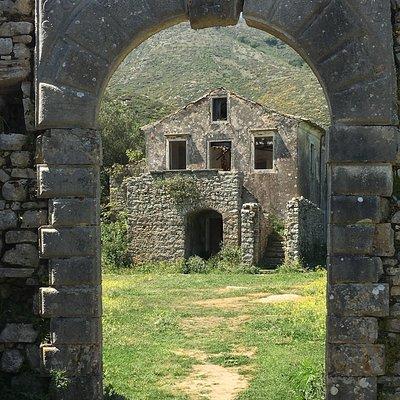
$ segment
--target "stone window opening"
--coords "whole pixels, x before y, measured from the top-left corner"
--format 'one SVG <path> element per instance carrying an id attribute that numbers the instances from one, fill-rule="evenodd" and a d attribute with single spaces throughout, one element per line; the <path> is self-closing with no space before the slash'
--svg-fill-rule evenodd
<path id="1" fill-rule="evenodd" d="M 223 171 L 231 171 L 232 153 L 232 143 L 229 141 L 219 141 L 217 142 L 210 142 L 209 147 L 209 169 L 213 169 Z"/>
<path id="2" fill-rule="evenodd" d="M 225 121 L 225 123 L 228 119 L 228 98 L 226 97 L 217 97 L 212 99 L 212 118 L 213 122 Z"/>
<path id="3" fill-rule="evenodd" d="M 269 135 L 265 136 L 254 136 L 254 150 L 253 148 L 254 155 L 254 170 L 274 170 L 274 152 L 275 148 L 274 139 L 274 135 Z"/>
<path id="4" fill-rule="evenodd" d="M 168 140 L 168 168 L 171 170 L 187 170 L 187 140 Z"/>
<path id="5" fill-rule="evenodd" d="M 194 256 L 198 256 L 206 260 L 217 254 L 222 249 L 223 235 L 223 216 L 218 212 L 211 209 L 205 209 L 189 214 L 187 218 L 186 231 L 186 258 Z"/>
<path id="6" fill-rule="evenodd" d="M 312 143 L 310 145 L 310 176 L 312 179 L 316 178 L 317 173 L 316 158 L 316 154 L 315 145 L 316 144 Z"/>

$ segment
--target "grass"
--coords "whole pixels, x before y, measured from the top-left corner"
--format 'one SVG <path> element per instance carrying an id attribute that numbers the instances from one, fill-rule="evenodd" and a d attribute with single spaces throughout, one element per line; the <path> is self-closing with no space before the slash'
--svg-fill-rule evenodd
<path id="1" fill-rule="evenodd" d="M 325 285 L 326 277 L 324 272 L 300 273 L 283 273 L 268 275 L 223 275 L 219 274 L 199 275 L 128 273 L 104 275 L 104 361 L 109 395 L 108 399 L 151 400 L 187 400 L 192 398 L 209 399 L 204 393 L 196 397 L 190 397 L 181 387 L 196 365 L 220 366 L 237 374 L 248 382 L 247 388 L 236 395 L 236 400 L 318 400 L 323 399 L 322 389 L 325 325 Z M 272 294 L 287 294 L 287 292 L 303 296 L 299 301 L 267 304 L 258 300 Z M 207 377 L 203 376 L 205 389 Z"/>

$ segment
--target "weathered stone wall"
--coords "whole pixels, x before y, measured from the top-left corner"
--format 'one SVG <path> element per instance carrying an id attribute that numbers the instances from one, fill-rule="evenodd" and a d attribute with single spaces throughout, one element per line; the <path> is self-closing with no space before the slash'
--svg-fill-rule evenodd
<path id="1" fill-rule="evenodd" d="M 28 0 L 0 1 L 0 191 L 0 360 L 0 397 L 5 400 L 18 399 L 26 395 L 36 396 L 45 395 L 48 391 L 48 380 L 42 376 L 39 347 L 48 330 L 48 325 L 37 313 L 36 299 L 39 288 L 47 279 L 47 264 L 39 259 L 37 229 L 48 222 L 47 201 L 38 200 L 36 193 L 35 146 L 36 133 L 34 127 L 32 70 L 34 45 L 34 2 Z"/>
<path id="2" fill-rule="evenodd" d="M 325 216 L 325 212 L 304 197 L 292 199 L 288 204 L 287 208 L 285 236 L 285 257 L 287 261 L 296 260 L 301 261 L 304 265 L 309 266 L 324 265 L 326 258 L 326 239 Z"/>
<path id="3" fill-rule="evenodd" d="M 127 206 L 129 218 L 130 251 L 134 262 L 138 263 L 150 260 L 177 260 L 185 258 L 185 238 L 186 220 L 189 213 L 204 209 L 212 209 L 220 213 L 223 218 L 223 234 L 224 244 L 238 246 L 240 242 L 240 217 L 242 186 L 242 174 L 231 172 L 205 171 L 200 171 L 167 172 L 153 172 L 136 177 L 128 178 L 125 182 L 127 190 Z M 177 176 L 183 177 L 191 182 L 191 191 L 188 197 L 180 198 L 178 204 L 164 183 Z"/>

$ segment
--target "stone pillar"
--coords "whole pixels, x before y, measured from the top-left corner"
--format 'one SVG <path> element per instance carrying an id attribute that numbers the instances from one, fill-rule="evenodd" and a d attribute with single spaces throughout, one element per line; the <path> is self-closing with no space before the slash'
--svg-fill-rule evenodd
<path id="1" fill-rule="evenodd" d="M 387 222 L 388 199 L 392 194 L 393 187 L 392 162 L 396 155 L 398 130 L 394 127 L 360 127 L 332 127 L 329 132 L 329 197 L 328 281 L 327 399 L 378 399 L 377 378 L 385 374 L 385 346 L 379 342 L 379 323 L 381 318 L 389 315 L 389 285 L 382 281 L 382 256 L 394 255 L 393 230 Z"/>
<path id="2" fill-rule="evenodd" d="M 40 258 L 49 260 L 49 287 L 41 287 L 39 297 L 39 312 L 42 317 L 50 319 L 50 342 L 42 345 L 41 353 L 42 365 L 46 371 L 60 370 L 65 372 L 69 379 L 67 388 L 58 390 L 53 394 L 56 399 L 76 399 L 99 400 L 102 396 L 101 311 L 101 289 L 99 195 L 99 170 L 101 162 L 101 141 L 97 131 L 75 129 L 55 130 L 46 131 L 38 140 L 38 196 L 49 200 L 49 225 L 40 227 Z"/>
<path id="3" fill-rule="evenodd" d="M 241 240 L 242 260 L 245 265 L 257 265 L 260 255 L 260 205 L 257 203 L 247 203 L 243 205 L 241 212 Z"/>

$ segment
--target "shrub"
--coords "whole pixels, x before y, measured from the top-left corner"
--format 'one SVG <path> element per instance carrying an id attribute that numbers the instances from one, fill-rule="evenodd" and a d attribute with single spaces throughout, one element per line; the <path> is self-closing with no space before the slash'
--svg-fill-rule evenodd
<path id="1" fill-rule="evenodd" d="M 188 203 L 196 203 L 199 199 L 199 194 L 198 189 L 196 183 L 194 179 L 186 176 L 176 175 L 176 176 L 159 181 L 159 186 L 165 189 L 168 195 L 172 198 L 176 205 L 180 206 L 184 205 Z"/>
<path id="2" fill-rule="evenodd" d="M 273 232 L 274 232 L 280 236 L 280 237 L 284 237 L 285 233 L 285 225 L 283 220 L 279 218 L 275 215 L 271 214 L 269 214 L 267 218 L 268 218 L 269 225 L 271 226 Z"/>
<path id="3" fill-rule="evenodd" d="M 256 267 L 243 264 L 242 259 L 242 251 L 240 247 L 236 246 L 223 246 L 220 252 L 215 256 L 209 260 L 209 264 L 211 264 L 211 269 L 215 271 L 227 273 L 249 273 L 254 274 L 258 273 L 258 269 Z"/>
<path id="4" fill-rule="evenodd" d="M 128 251 L 128 227 L 127 214 L 122 212 L 117 212 L 113 213 L 109 212 L 110 213 L 103 213 L 102 218 L 101 236 L 102 248 L 102 252 L 101 256 L 103 269 L 114 270 L 120 268 L 126 268 L 130 266 L 130 259 Z"/>
<path id="5" fill-rule="evenodd" d="M 193 256 L 195 257 L 190 257 L 185 263 L 182 271 L 184 274 L 197 273 L 202 274 L 200 273 L 205 273 L 209 272 L 209 266 L 208 266 L 206 261 L 200 257 L 198 256 Z"/>
<path id="6" fill-rule="evenodd" d="M 285 261 L 282 265 L 277 268 L 277 272 L 280 273 L 285 273 L 302 272 L 306 272 L 306 268 L 303 266 L 302 262 L 298 259 L 293 259 L 289 260 L 285 260 Z"/>
<path id="7" fill-rule="evenodd" d="M 298 393 L 302 399 L 307 400 L 325 400 L 325 381 L 323 367 L 319 367 L 314 365 L 310 362 L 305 362 L 298 368 L 297 368 L 296 372 L 290 379 L 297 389 Z"/>

